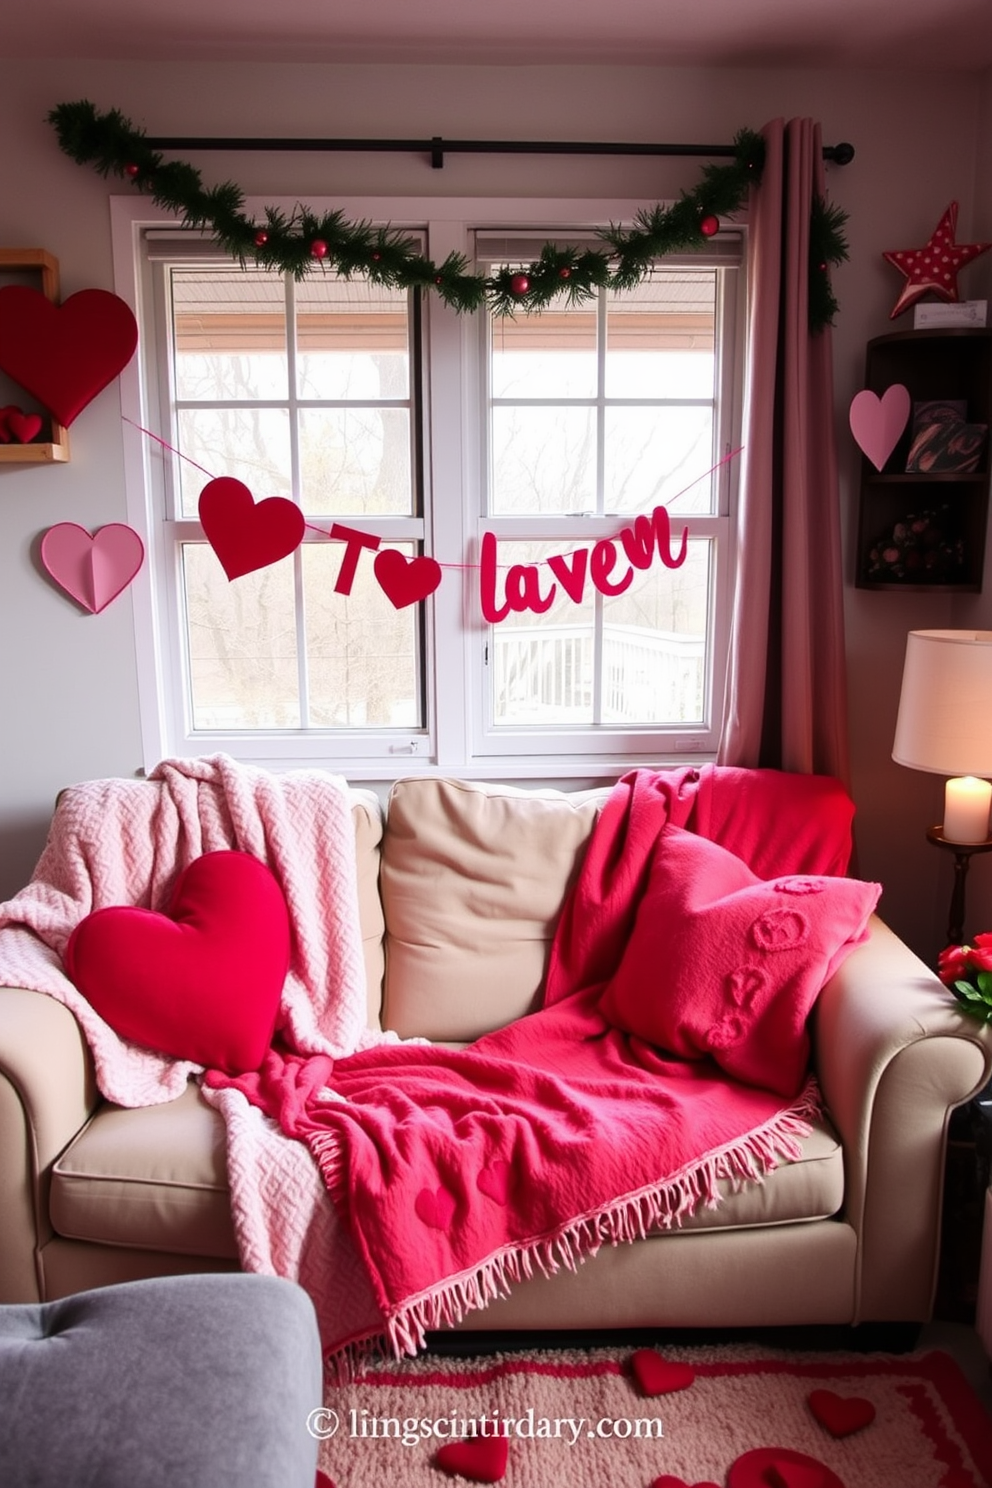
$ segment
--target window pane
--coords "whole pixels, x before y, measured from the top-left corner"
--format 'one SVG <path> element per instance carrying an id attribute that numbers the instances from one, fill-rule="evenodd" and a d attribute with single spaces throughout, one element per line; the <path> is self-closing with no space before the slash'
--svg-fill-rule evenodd
<path id="1" fill-rule="evenodd" d="M 177 416 L 177 440 L 179 451 L 188 458 L 179 461 L 181 513 L 184 517 L 196 517 L 200 492 L 208 480 L 216 476 L 228 476 L 243 481 L 257 501 L 272 495 L 291 495 L 289 412 L 285 409 L 218 409 L 180 410 Z"/>
<path id="2" fill-rule="evenodd" d="M 212 549 L 206 544 L 185 544 L 181 547 L 188 633 L 192 722 L 194 729 L 287 729 L 300 727 L 293 569 L 291 557 L 229 583 Z"/>
<path id="3" fill-rule="evenodd" d="M 716 272 L 668 271 L 656 269 L 646 281 L 625 294 L 606 294 L 607 326 L 606 394 L 611 398 L 710 398 L 714 397 Z"/>
<path id="4" fill-rule="evenodd" d="M 418 605 L 396 610 L 378 584 L 371 562 L 359 563 L 351 595 L 336 594 L 333 587 L 340 567 L 341 549 L 337 543 L 309 543 L 302 549 L 307 637 L 311 723 L 313 727 L 332 728 L 362 727 L 414 729 L 422 726 L 418 668 L 419 640 Z M 407 558 L 415 555 L 411 544 L 394 544 Z"/>
<path id="5" fill-rule="evenodd" d="M 179 401 L 283 399 L 288 395 L 284 281 L 281 274 L 257 269 L 174 268 L 171 274 L 174 325 L 175 389 Z"/>
<path id="6" fill-rule="evenodd" d="M 323 400 L 369 400 L 407 398 L 409 390 L 408 300 L 405 291 L 391 290 L 360 279 L 346 280 L 330 274 L 316 274 L 296 286 L 297 326 L 297 385 L 299 398 Z"/>
<path id="7" fill-rule="evenodd" d="M 595 395 L 597 378 L 597 341 L 596 310 L 587 305 L 535 313 L 493 317 L 491 336 L 491 395 L 495 398 L 562 398 L 591 397 Z"/>
<path id="8" fill-rule="evenodd" d="M 412 515 L 414 508 L 411 461 L 410 411 L 404 408 L 302 409 L 299 416 L 302 500 L 305 511 L 314 515 L 381 514 Z"/>
<path id="9" fill-rule="evenodd" d="M 552 606 L 544 614 L 514 613 L 492 627 L 492 717 L 496 727 L 542 726 L 548 728 L 595 724 L 632 726 L 701 723 L 704 709 L 710 573 L 710 541 L 691 540 L 685 563 L 675 570 L 657 564 L 646 570 L 634 570 L 632 582 L 623 594 L 602 599 L 601 628 L 597 631 L 596 592 L 587 580 L 582 602 L 577 605 L 559 588 Z M 540 564 L 540 592 L 547 596 L 555 579 L 542 561 L 562 545 L 501 542 L 501 560 L 507 564 Z M 625 571 L 622 558 L 613 575 L 618 580 Z"/>
<path id="10" fill-rule="evenodd" d="M 498 406 L 492 410 L 492 483 L 490 510 L 495 514 L 532 515 L 592 511 L 596 509 L 596 469 L 595 410 L 588 408 L 518 408 Z"/>
<path id="11" fill-rule="evenodd" d="M 605 503 L 608 513 L 649 512 L 663 502 L 672 513 L 711 513 L 715 497 L 713 478 L 707 474 L 713 465 L 712 407 L 608 407 L 605 416 Z"/>

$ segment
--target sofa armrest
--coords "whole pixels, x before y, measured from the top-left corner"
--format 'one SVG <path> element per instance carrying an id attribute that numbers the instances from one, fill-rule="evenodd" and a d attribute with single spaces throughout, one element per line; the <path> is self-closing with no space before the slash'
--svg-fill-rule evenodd
<path id="1" fill-rule="evenodd" d="M 69 1009 L 48 995 L 28 990 L 2 987 L 0 991 L 0 1302 L 38 1300 L 39 1292 L 35 1254 L 52 1234 L 47 1211 L 51 1165 L 92 1114 L 99 1100 L 91 1057 L 81 1029 Z"/>
<path id="2" fill-rule="evenodd" d="M 841 1138 L 845 1156 L 845 1218 L 858 1233 L 859 1253 L 854 1304 L 856 1321 L 925 1320 L 931 1313 L 938 1267 L 946 1137 L 951 1111 L 979 1091 L 992 1075 L 992 1029 L 960 1010 L 947 990 L 919 958 L 877 917 L 872 918 L 870 939 L 850 955 L 819 996 L 814 1019 L 814 1060 L 829 1114 Z"/>

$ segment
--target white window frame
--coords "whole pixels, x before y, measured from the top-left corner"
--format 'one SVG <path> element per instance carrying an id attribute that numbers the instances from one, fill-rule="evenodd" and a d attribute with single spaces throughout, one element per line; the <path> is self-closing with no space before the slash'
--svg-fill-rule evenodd
<path id="1" fill-rule="evenodd" d="M 486 526 L 509 538 L 515 532 L 513 519 L 484 519 L 482 416 L 486 398 L 479 326 L 485 312 L 459 314 L 431 295 L 423 319 L 425 429 L 423 433 L 425 500 L 422 528 L 411 518 L 410 536 L 423 532 L 424 550 L 446 566 L 442 583 L 425 605 L 426 727 L 420 731 L 364 731 L 354 740 L 343 731 L 191 732 L 185 726 L 184 663 L 179 639 L 176 546 L 155 539 L 164 512 L 162 462 L 169 457 L 154 436 L 162 433 L 154 349 L 143 342 L 120 380 L 127 521 L 143 537 L 148 555 L 147 581 L 132 588 L 143 757 L 146 770 L 163 758 L 223 752 L 275 770 L 318 765 L 356 780 L 387 781 L 400 774 L 439 773 L 498 779 L 592 780 L 612 776 L 636 764 L 714 758 L 720 729 L 731 615 L 739 458 L 727 459 L 717 472 L 718 515 L 672 519 L 676 541 L 683 525 L 713 543 L 707 718 L 699 729 L 671 726 L 635 729 L 493 730 L 486 717 L 486 650 L 490 632 L 477 601 L 481 535 Z M 313 210 L 338 207 L 349 220 L 387 222 L 426 234 L 426 254 L 439 263 L 452 251 L 471 256 L 476 230 L 563 235 L 570 229 L 587 234 L 591 224 L 632 222 L 645 203 L 631 200 L 412 198 L 309 200 Z M 115 291 L 132 306 L 140 326 L 155 324 L 154 343 L 165 345 L 164 305 L 156 304 L 142 239 L 148 229 L 175 229 L 177 220 L 142 198 L 111 197 Z M 721 307 L 723 356 L 718 366 L 719 449 L 728 454 L 737 447 L 743 399 L 743 269 L 724 275 L 737 286 Z M 616 534 L 631 519 L 582 517 L 555 526 L 566 540 L 588 543 Z M 265 204 L 292 213 L 295 201 L 247 200 L 245 211 L 261 216 Z M 356 519 L 354 525 L 374 532 L 374 520 Z M 520 534 L 534 536 L 533 521 L 526 520 Z"/>

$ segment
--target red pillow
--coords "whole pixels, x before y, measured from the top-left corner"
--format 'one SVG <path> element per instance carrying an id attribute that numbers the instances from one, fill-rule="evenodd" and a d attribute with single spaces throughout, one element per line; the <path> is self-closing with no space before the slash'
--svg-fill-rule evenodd
<path id="1" fill-rule="evenodd" d="M 761 880 L 738 858 L 718 844 L 676 827 L 662 831 L 628 946 L 599 1003 L 607 1022 L 656 1046 L 691 1060 L 709 1057 L 735 1079 L 791 1097 L 800 1090 L 810 1057 L 806 1021 L 820 990 L 850 951 L 867 936 L 867 921 L 880 896 L 880 885 L 840 877 L 798 876 Z"/>
<path id="2" fill-rule="evenodd" d="M 270 870 L 257 859 L 238 851 L 217 851 L 196 858 L 179 877 L 167 915 L 135 907 L 109 907 L 95 911 L 79 922 L 69 939 L 64 958 L 66 973 L 93 1008 L 120 1036 L 164 1054 L 235 1074 L 258 1068 L 271 1041 L 290 956 L 290 921 L 284 894 Z"/>

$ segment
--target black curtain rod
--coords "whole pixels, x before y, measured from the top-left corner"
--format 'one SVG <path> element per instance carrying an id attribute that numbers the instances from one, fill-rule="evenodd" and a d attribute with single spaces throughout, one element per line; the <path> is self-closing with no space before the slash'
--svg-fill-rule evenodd
<path id="1" fill-rule="evenodd" d="M 419 140 L 369 139 L 147 137 L 145 142 L 153 149 L 185 152 L 195 150 L 252 151 L 281 151 L 415 153 L 429 154 L 433 169 L 443 168 L 445 153 L 590 155 L 732 157 L 737 153 L 734 145 L 661 144 L 633 143 L 500 141 L 449 140 L 437 136 Z M 849 164 L 856 152 L 850 143 L 823 147 L 823 159 L 840 165 Z"/>

